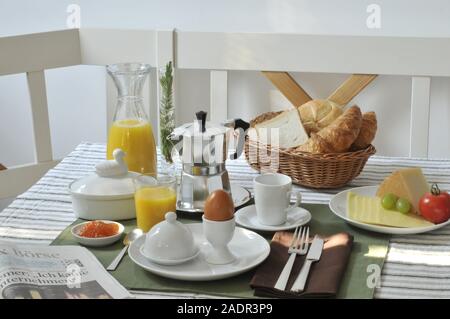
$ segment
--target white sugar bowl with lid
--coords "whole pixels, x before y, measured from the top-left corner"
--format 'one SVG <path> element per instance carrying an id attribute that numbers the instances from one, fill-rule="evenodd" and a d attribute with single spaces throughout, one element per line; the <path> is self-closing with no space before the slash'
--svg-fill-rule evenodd
<path id="1" fill-rule="evenodd" d="M 116 149 L 113 153 L 114 160 L 107 160 L 97 164 L 95 174 L 90 175 L 79 179 L 71 183 L 68 190 L 71 196 L 73 207 L 76 217 L 89 220 L 119 220 L 132 219 L 136 217 L 134 198 L 135 188 L 133 180 L 138 176 L 142 177 L 141 173 L 129 172 L 126 164 L 124 160 L 125 154 L 121 149 Z M 152 177 L 146 176 L 150 185 L 158 182 Z"/>
<path id="2" fill-rule="evenodd" d="M 200 250 L 196 244 L 191 230 L 183 224 L 178 221 L 176 213 L 172 212 L 168 212 L 165 216 L 165 220 L 155 225 L 146 235 L 145 242 L 141 247 L 141 253 L 152 262 L 164 265 L 174 265 L 183 263 L 193 259 L 198 256 Z"/>

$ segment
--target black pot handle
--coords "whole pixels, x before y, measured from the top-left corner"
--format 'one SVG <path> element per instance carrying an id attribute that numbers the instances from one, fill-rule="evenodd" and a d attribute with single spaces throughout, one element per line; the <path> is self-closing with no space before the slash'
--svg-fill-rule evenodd
<path id="1" fill-rule="evenodd" d="M 230 159 L 234 160 L 240 157 L 244 149 L 245 137 L 247 131 L 250 127 L 249 123 L 241 119 L 235 119 L 234 122 L 234 128 L 235 130 L 239 130 L 239 138 L 238 143 L 236 148 L 236 152 L 231 155 L 230 154 Z"/>
<path id="2" fill-rule="evenodd" d="M 250 128 L 250 124 L 247 122 L 239 118 L 237 119 L 235 119 L 235 126 L 234 124 L 235 129 L 242 128 L 244 131 L 245 132 Z"/>

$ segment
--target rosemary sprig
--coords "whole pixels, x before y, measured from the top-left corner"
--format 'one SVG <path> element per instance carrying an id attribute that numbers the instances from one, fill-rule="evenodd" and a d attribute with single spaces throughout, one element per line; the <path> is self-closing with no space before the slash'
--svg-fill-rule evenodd
<path id="1" fill-rule="evenodd" d="M 172 141 L 168 138 L 171 133 L 175 127 L 175 112 L 173 102 L 173 73 L 172 62 L 166 63 L 166 65 L 164 74 L 160 78 L 161 93 L 160 104 L 160 127 L 161 147 L 161 151 L 163 155 L 167 162 L 172 163 L 171 151 L 173 146 Z"/>

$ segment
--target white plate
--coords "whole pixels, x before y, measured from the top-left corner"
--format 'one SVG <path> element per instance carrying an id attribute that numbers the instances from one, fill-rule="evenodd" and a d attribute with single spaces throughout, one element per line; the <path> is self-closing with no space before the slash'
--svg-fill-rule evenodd
<path id="1" fill-rule="evenodd" d="M 112 236 L 95 238 L 83 237 L 79 235 L 82 227 L 91 221 L 81 223 L 76 225 L 71 228 L 72 235 L 76 241 L 85 246 L 96 247 L 100 247 L 110 245 L 114 243 L 120 239 L 125 229 L 123 225 L 117 222 L 105 220 L 100 220 L 106 223 L 113 223 L 118 225 L 119 229 L 117 234 Z"/>
<path id="2" fill-rule="evenodd" d="M 349 189 L 341 192 L 335 195 L 330 201 L 329 206 L 335 215 L 351 224 L 355 226 L 363 229 L 380 233 L 400 235 L 413 234 L 417 234 L 427 232 L 441 228 L 449 224 L 450 220 L 443 223 L 425 227 L 405 228 L 382 226 L 363 223 L 349 218 L 347 215 L 347 193 L 351 191 L 360 195 L 369 196 L 375 196 L 378 188 L 378 186 L 367 186 L 365 187 L 361 187 Z"/>
<path id="3" fill-rule="evenodd" d="M 243 227 L 255 230 L 262 231 L 280 231 L 292 229 L 306 224 L 311 220 L 311 215 L 309 211 L 303 208 L 299 207 L 290 210 L 287 215 L 287 219 L 285 223 L 280 225 L 273 226 L 269 226 L 261 224 L 258 220 L 255 205 L 249 205 L 238 210 L 235 214 L 235 219 L 237 224 Z"/>
<path id="4" fill-rule="evenodd" d="M 205 256 L 212 248 L 203 235 L 202 223 L 187 224 L 193 234 L 195 242 L 200 248 L 200 253 L 197 258 L 179 265 L 167 266 L 157 264 L 152 262 L 143 255 L 140 250 L 145 240 L 145 236 L 141 236 L 132 243 L 129 248 L 128 253 L 133 262 L 152 273 L 165 277 L 179 280 L 198 281 L 206 281 L 222 279 L 238 275 L 255 267 L 264 261 L 270 253 L 270 247 L 267 240 L 254 232 L 236 226 L 234 237 L 228 246 L 237 259 L 233 262 L 225 265 L 214 265 L 210 264 L 205 261 Z"/>

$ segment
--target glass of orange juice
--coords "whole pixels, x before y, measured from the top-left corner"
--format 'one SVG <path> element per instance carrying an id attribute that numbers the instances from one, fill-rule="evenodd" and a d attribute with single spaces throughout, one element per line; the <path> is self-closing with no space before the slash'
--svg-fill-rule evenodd
<path id="1" fill-rule="evenodd" d="M 160 222 L 163 221 L 166 213 L 171 211 L 176 213 L 176 177 L 169 175 L 162 175 L 158 174 L 157 179 L 157 184 L 151 182 L 155 180 L 146 175 L 141 175 L 134 180 L 135 184 L 135 201 L 136 211 L 137 227 L 147 232 L 155 225 Z"/>

